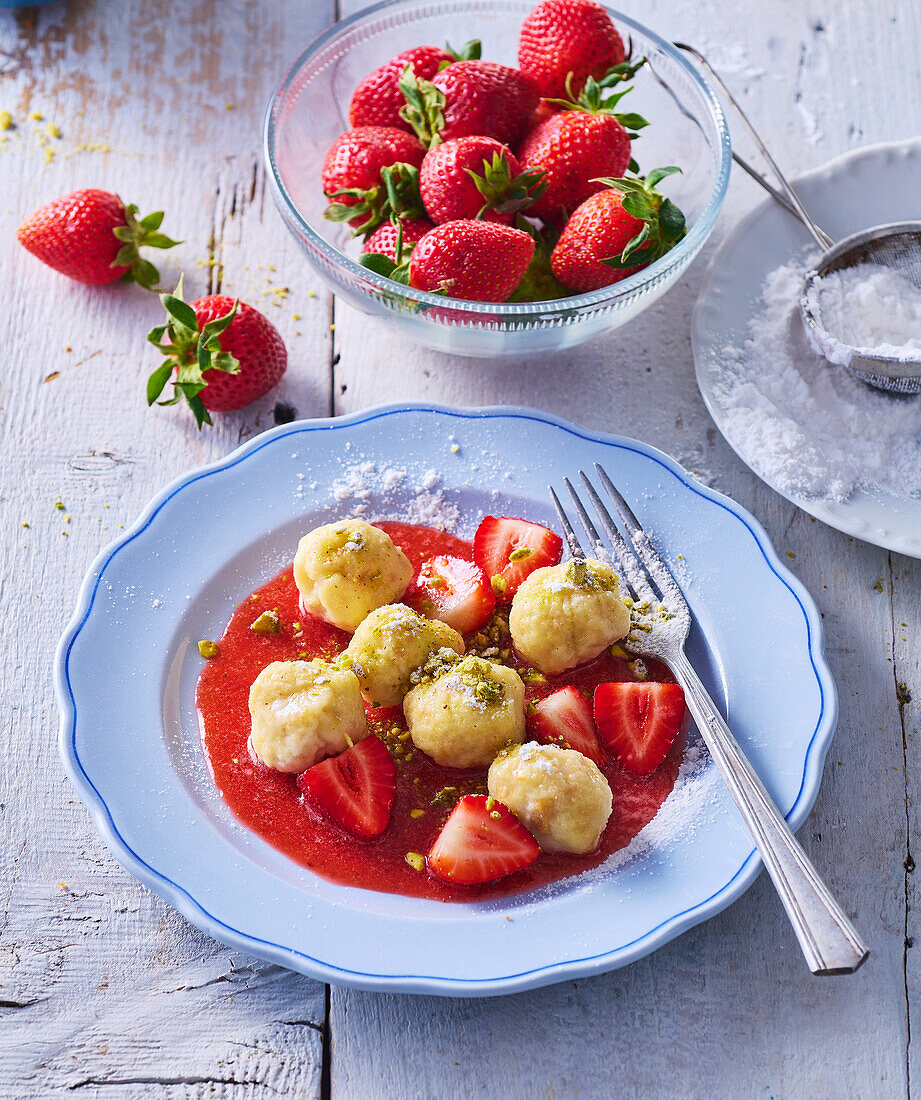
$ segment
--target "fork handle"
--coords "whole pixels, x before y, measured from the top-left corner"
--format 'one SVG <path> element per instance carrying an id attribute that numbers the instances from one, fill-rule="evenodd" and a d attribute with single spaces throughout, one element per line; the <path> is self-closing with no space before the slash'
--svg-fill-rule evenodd
<path id="1" fill-rule="evenodd" d="M 681 653 L 680 658 L 670 664 L 684 690 L 688 707 L 709 750 L 721 772 L 731 794 L 755 841 L 766 868 L 780 897 L 812 973 L 818 975 L 853 973 L 867 958 L 869 951 L 852 924 L 821 879 L 733 736 L 685 654 Z"/>

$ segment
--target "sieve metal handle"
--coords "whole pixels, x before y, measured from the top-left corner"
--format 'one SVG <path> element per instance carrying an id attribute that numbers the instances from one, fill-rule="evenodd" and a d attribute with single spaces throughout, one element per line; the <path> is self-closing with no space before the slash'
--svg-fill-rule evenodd
<path id="1" fill-rule="evenodd" d="M 760 152 L 770 167 L 780 186 L 780 193 L 759 173 L 734 153 L 733 158 L 750 176 L 799 219 L 822 249 L 827 250 L 835 244 L 834 240 L 818 226 L 808 213 L 798 195 L 788 181 L 744 111 L 725 83 L 703 54 L 694 47 L 685 43 L 675 42 L 675 47 L 691 55 L 708 74 L 734 109 Z"/>

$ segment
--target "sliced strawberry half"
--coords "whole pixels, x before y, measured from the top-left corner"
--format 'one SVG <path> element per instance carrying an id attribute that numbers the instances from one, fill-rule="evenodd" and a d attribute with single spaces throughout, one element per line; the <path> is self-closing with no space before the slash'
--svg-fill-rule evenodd
<path id="1" fill-rule="evenodd" d="M 312 803 L 350 832 L 363 837 L 379 836 L 387 827 L 395 795 L 395 766 L 386 747 L 375 736 L 369 736 L 342 753 L 313 766 L 298 776 L 297 783 Z"/>
<path id="2" fill-rule="evenodd" d="M 510 603 L 513 596 L 524 579 L 537 568 L 555 565 L 561 560 L 562 540 L 556 533 L 538 524 L 518 518 L 486 516 L 479 525 L 474 538 L 474 559 L 489 579 L 499 603 Z"/>
<path id="3" fill-rule="evenodd" d="M 468 885 L 495 880 L 527 867 L 537 859 L 540 849 L 535 839 L 504 805 L 484 795 L 466 795 L 458 802 L 436 839 L 428 855 L 428 866 L 438 877 L 450 883 Z"/>
<path id="4" fill-rule="evenodd" d="M 594 695 L 594 717 L 601 740 L 627 771 L 638 776 L 648 775 L 662 763 L 677 735 L 685 712 L 684 690 L 677 684 L 648 682 L 609 682 L 597 685 Z"/>
<path id="5" fill-rule="evenodd" d="M 495 599 L 486 576 L 478 565 L 465 559 L 451 556 L 436 556 L 423 562 L 404 596 L 404 601 L 427 617 L 441 620 L 463 635 L 475 631 L 486 623 L 495 608 Z"/>
<path id="6" fill-rule="evenodd" d="M 528 718 L 528 732 L 536 740 L 545 744 L 559 744 L 579 752 L 599 766 L 603 763 L 604 754 L 596 729 L 591 701 L 581 692 L 573 686 L 567 686 L 534 703 L 534 711 Z"/>

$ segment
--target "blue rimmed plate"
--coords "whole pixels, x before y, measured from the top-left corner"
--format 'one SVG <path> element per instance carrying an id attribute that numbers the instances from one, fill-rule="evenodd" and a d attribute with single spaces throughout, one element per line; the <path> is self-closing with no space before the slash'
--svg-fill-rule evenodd
<path id="1" fill-rule="evenodd" d="M 689 652 L 772 794 L 795 828 L 802 823 L 816 796 L 836 717 L 836 693 L 824 658 L 820 615 L 809 595 L 782 565 L 759 524 L 733 502 L 699 484 L 664 454 L 630 439 L 593 433 L 546 413 L 516 408 L 465 410 L 415 405 L 382 407 L 347 417 L 284 425 L 249 442 L 225 459 L 180 478 L 154 499 L 129 532 L 99 555 L 83 585 L 75 615 L 57 650 L 56 679 L 61 715 L 61 751 L 68 773 L 121 864 L 198 926 L 228 945 L 325 981 L 366 988 L 469 996 L 505 993 L 613 969 L 632 962 L 725 907 L 753 881 L 761 862 L 708 756 L 692 734 L 678 782 L 658 815 L 626 850 L 591 872 L 524 895 L 482 903 L 450 904 L 336 886 L 287 859 L 236 821 L 214 789 L 202 751 L 194 702 L 199 638 L 218 636 L 238 600 L 282 567 L 305 529 L 343 514 L 448 522 L 469 537 L 483 512 L 520 514 L 552 524 L 545 486 L 597 460 L 606 466 L 678 573 L 695 618 Z"/>

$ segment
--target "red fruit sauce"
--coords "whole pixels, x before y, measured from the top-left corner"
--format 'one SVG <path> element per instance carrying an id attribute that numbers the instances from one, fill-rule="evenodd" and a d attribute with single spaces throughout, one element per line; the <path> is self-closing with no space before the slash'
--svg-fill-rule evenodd
<path id="1" fill-rule="evenodd" d="M 298 592 L 289 566 L 246 599 L 234 613 L 219 643 L 219 655 L 205 664 L 198 683 L 197 703 L 203 722 L 205 751 L 219 792 L 238 819 L 292 859 L 334 882 L 376 890 L 450 901 L 468 901 L 516 894 L 587 870 L 626 845 L 654 817 L 675 783 L 685 738 L 680 734 L 663 764 L 648 778 L 631 777 L 611 758 L 602 766 L 613 793 L 613 811 L 597 851 L 585 856 L 543 853 L 531 867 L 494 882 L 464 887 L 448 885 L 426 870 L 416 871 L 404 859 L 407 852 L 427 853 L 454 804 L 432 807 L 434 793 L 450 785 L 460 793 L 486 793 L 486 769 L 457 770 L 437 765 L 417 749 L 409 762 L 397 762 L 397 791 L 389 826 L 380 838 L 355 838 L 311 806 L 298 789 L 295 775 L 273 771 L 251 759 L 247 746 L 250 729 L 248 694 L 253 680 L 266 665 L 277 660 L 333 656 L 345 649 L 351 635 L 299 611 Z M 417 567 L 427 557 L 444 553 L 472 559 L 472 544 L 446 533 L 422 526 L 385 522 L 379 524 Z M 569 683 L 590 693 L 602 681 L 635 679 L 624 659 L 606 656 L 546 683 L 526 685 L 527 699 L 537 699 Z M 404 725 L 400 707 L 368 711 L 371 731 Z M 249 626 L 263 611 L 276 608 L 282 625 L 278 635 L 259 635 Z M 672 680 L 664 667 L 647 661 L 651 678 Z M 425 811 L 414 819 L 412 809 Z"/>

